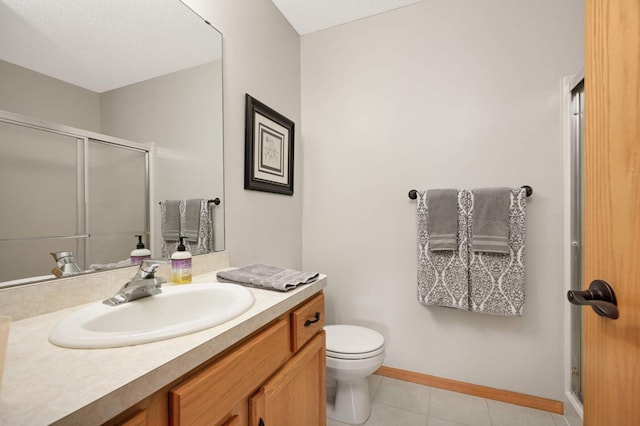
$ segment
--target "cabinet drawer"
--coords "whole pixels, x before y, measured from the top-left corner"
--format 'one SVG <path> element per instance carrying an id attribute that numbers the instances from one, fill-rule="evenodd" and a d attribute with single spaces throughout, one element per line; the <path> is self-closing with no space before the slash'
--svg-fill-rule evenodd
<path id="1" fill-rule="evenodd" d="M 324 323 L 324 295 L 321 293 L 291 312 L 291 347 L 293 352 L 297 351 L 309 340 L 317 333 L 323 329 Z"/>
<path id="2" fill-rule="evenodd" d="M 170 425 L 218 425 L 236 405 L 245 399 L 290 358 L 290 336 L 289 321 L 283 319 L 235 349 L 229 354 L 170 391 L 169 395 L 170 411 Z"/>
<path id="3" fill-rule="evenodd" d="M 147 410 L 140 410 L 125 420 L 119 423 L 120 426 L 147 426 Z"/>

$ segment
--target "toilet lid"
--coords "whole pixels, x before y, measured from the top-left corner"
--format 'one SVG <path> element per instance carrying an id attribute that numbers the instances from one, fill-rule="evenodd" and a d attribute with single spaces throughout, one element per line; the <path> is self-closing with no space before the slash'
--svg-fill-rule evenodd
<path id="1" fill-rule="evenodd" d="M 328 356 L 332 356 L 338 358 L 360 358 L 374 356 L 380 353 L 384 350 L 384 337 L 378 332 L 369 328 L 351 325 L 329 325 L 324 327 L 326 334 L 326 352 Z"/>

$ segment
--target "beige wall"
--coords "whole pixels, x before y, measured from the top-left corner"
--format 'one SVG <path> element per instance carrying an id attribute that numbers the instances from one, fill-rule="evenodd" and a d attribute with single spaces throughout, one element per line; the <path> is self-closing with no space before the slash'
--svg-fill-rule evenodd
<path id="1" fill-rule="evenodd" d="M 205 0 L 188 0 L 184 1 L 223 34 L 224 149 L 225 185 L 226 248 L 230 254 L 232 266 L 258 262 L 297 268 L 302 267 L 302 147 L 300 133 L 300 38 L 270 0 L 222 0 L 213 2 Z M 244 168 L 245 92 L 249 94 L 295 122 L 295 163 L 294 196 L 289 196 L 244 190 Z"/>
<path id="2" fill-rule="evenodd" d="M 37 118 L 42 120 L 96 132 L 100 132 L 100 117 L 99 94 L 4 61 L 0 60 L 0 109 L 11 112 Z"/>
<path id="3" fill-rule="evenodd" d="M 151 212 L 154 217 L 154 227 L 151 231 L 156 237 L 153 252 L 160 256 L 160 209 L 156 202 L 169 199 L 218 198 L 224 201 L 223 173 L 222 106 L 222 65 L 220 60 L 211 63 L 173 73 L 103 93 L 100 98 L 101 104 L 102 132 L 114 136 L 146 143 L 154 143 L 156 148 L 152 180 L 154 192 Z M 224 249 L 224 203 L 214 210 L 214 250 Z"/>
<path id="4" fill-rule="evenodd" d="M 304 269 L 319 269 L 330 278 L 327 294 L 327 321 L 359 324 L 374 327 L 385 335 L 387 346 L 385 365 L 478 384 L 561 400 L 563 389 L 563 268 L 562 77 L 578 72 L 583 65 L 583 1 L 429 0 L 399 10 L 301 37 L 303 142 L 305 151 L 303 226 Z M 534 188 L 527 211 L 527 300 L 523 318 L 505 318 L 421 305 L 416 301 L 416 205 L 406 195 L 411 188 L 518 186 L 527 184 Z"/>
<path id="5" fill-rule="evenodd" d="M 562 399 L 562 214 L 561 77 L 577 72 L 582 65 L 582 5 L 581 1 L 433 0 L 299 38 L 270 0 L 186 0 L 188 4 L 223 33 L 226 244 L 233 265 L 260 262 L 319 270 L 330 275 L 327 311 L 329 321 L 369 325 L 384 333 L 387 343 L 386 365 L 556 399 Z M 529 201 L 527 224 L 527 304 L 524 318 L 501 318 L 445 309 L 422 307 L 415 299 L 415 205 L 406 195 L 410 188 L 467 187 L 532 184 L 536 193 Z M 296 122 L 295 193 L 293 197 L 244 190 L 244 93 L 250 94 Z M 303 225 L 303 167 L 305 192 Z"/>

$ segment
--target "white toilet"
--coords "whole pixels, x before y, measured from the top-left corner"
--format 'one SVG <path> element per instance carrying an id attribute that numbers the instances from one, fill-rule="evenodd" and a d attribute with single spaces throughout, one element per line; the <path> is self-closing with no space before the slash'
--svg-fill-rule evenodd
<path id="1" fill-rule="evenodd" d="M 384 337 L 377 331 L 364 327 L 349 325 L 329 325 L 324 327 L 326 334 L 326 360 L 328 381 L 332 380 L 336 382 L 335 400 L 327 400 L 327 417 L 343 423 L 360 424 L 365 422 L 371 414 L 371 404 L 367 378 L 382 365 L 384 358 Z"/>

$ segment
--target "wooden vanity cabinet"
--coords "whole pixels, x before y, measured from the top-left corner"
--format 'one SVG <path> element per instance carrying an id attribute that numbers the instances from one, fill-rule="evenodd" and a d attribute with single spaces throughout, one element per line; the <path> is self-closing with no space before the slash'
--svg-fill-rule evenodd
<path id="1" fill-rule="evenodd" d="M 309 342 L 282 368 L 263 385 L 249 400 L 250 410 L 250 426 L 280 426 L 287 425 L 322 426 L 326 424 L 325 399 L 325 347 L 324 330 Z"/>
<path id="2" fill-rule="evenodd" d="M 131 425 L 172 425 L 191 426 L 196 425 L 219 426 L 326 426 L 325 374 L 324 295 L 319 293 L 263 328 L 209 363 L 132 408 L 108 424 Z"/>

